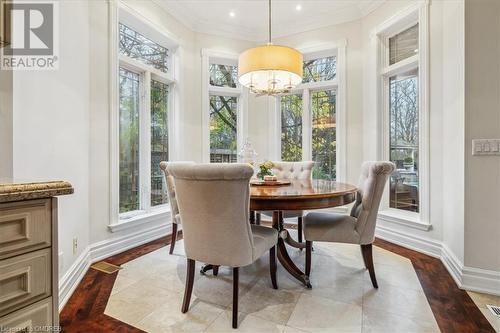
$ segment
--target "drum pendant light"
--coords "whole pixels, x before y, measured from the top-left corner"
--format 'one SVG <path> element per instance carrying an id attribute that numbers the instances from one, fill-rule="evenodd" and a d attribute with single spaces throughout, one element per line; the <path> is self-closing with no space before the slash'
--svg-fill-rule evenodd
<path id="1" fill-rule="evenodd" d="M 303 70 L 303 55 L 298 51 L 290 47 L 275 45 L 272 44 L 271 28 L 271 0 L 269 0 L 269 39 L 268 44 L 249 49 L 240 54 L 238 69 L 239 83 L 243 86 L 249 88 L 252 93 L 270 95 L 276 95 L 286 93 L 302 82 Z"/>

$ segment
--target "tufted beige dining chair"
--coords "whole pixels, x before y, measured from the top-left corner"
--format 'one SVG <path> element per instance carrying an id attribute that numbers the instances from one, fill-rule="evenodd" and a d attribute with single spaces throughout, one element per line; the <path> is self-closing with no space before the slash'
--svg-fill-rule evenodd
<path id="1" fill-rule="evenodd" d="M 270 272 L 273 288 L 277 289 L 276 272 L 276 246 L 278 238 L 278 231 L 272 228 L 256 225 L 249 225 L 249 212 L 250 194 L 249 181 L 253 174 L 253 168 L 247 164 L 238 164 L 199 164 L 186 166 L 170 165 L 166 169 L 175 178 L 177 200 L 183 225 L 183 233 L 187 264 L 186 286 L 182 308 L 183 313 L 188 311 L 194 281 L 195 261 L 208 262 L 214 265 L 232 267 L 233 273 L 233 311 L 232 324 L 233 328 L 237 328 L 239 267 L 251 264 L 269 250 L 270 258 Z"/>
<path id="2" fill-rule="evenodd" d="M 312 170 L 314 165 L 314 161 L 287 162 L 277 161 L 273 162 L 274 166 L 272 169 L 273 174 L 279 179 L 303 180 L 312 179 Z M 298 232 L 298 241 L 302 243 L 303 214 L 303 210 L 283 211 L 283 218 L 297 218 Z M 262 214 L 272 217 L 272 211 L 263 211 Z M 257 214 L 257 219 L 260 220 L 260 218 Z"/>
<path id="3" fill-rule="evenodd" d="M 370 277 L 374 288 L 378 288 L 373 262 L 372 251 L 372 244 L 374 240 L 374 235 L 379 207 L 383 192 L 388 178 L 395 169 L 395 165 L 391 162 L 374 162 L 370 161 L 363 164 L 359 181 L 358 190 L 355 203 L 351 211 L 351 215 L 344 215 L 332 213 L 312 212 L 307 214 L 304 221 L 304 233 L 306 241 L 306 275 L 309 276 L 311 269 L 311 254 L 313 241 L 350 243 L 360 245 L 365 266 L 369 271 Z"/>
<path id="4" fill-rule="evenodd" d="M 169 250 L 169 254 L 172 254 L 174 250 L 176 242 L 178 225 L 181 224 L 181 221 L 176 197 L 174 180 L 172 176 L 168 172 L 168 165 L 194 165 L 195 163 L 191 161 L 175 162 L 170 162 L 162 161 L 160 163 L 160 167 L 164 173 L 166 183 L 167 193 L 169 203 L 171 212 L 172 226 L 172 234 L 171 245 Z"/>

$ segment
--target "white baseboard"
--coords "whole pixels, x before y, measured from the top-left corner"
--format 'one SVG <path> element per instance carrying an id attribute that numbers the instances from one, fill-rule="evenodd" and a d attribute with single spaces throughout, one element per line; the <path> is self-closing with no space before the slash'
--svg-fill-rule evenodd
<path id="1" fill-rule="evenodd" d="M 169 223 L 157 226 L 144 230 L 139 231 L 119 237 L 109 239 L 95 243 L 90 246 L 90 254 L 92 262 L 95 262 L 138 246 L 154 240 L 164 236 L 171 232 L 171 224 Z"/>
<path id="2" fill-rule="evenodd" d="M 59 310 L 60 312 L 80 282 L 92 263 L 141 245 L 162 237 L 168 235 L 171 231 L 171 223 L 167 223 L 144 230 L 118 237 L 109 239 L 92 244 L 86 248 L 59 281 Z"/>
<path id="3" fill-rule="evenodd" d="M 458 259 L 454 253 L 444 244 L 442 244 L 441 249 L 441 255 L 440 259 L 454 280 L 457 285 L 462 289 L 462 279 L 463 265 L 462 261 Z"/>
<path id="4" fill-rule="evenodd" d="M 436 258 L 441 258 L 441 252 L 442 246 L 441 242 L 429 238 L 425 238 L 413 235 L 413 234 L 404 232 L 397 230 L 384 226 L 377 225 L 376 229 L 375 236 L 382 239 L 401 246 L 420 252 Z"/>
<path id="5" fill-rule="evenodd" d="M 90 256 L 89 247 L 87 247 L 80 255 L 71 266 L 64 275 L 60 278 L 59 283 L 59 311 L 61 311 L 63 307 L 67 302 L 80 282 L 87 271 L 91 263 Z"/>
<path id="6" fill-rule="evenodd" d="M 462 274 L 462 288 L 466 290 L 490 294 L 500 296 L 500 272 L 469 267 L 464 267 Z"/>
<path id="7" fill-rule="evenodd" d="M 466 290 L 479 292 L 496 295 L 500 295 L 500 272 L 469 267 L 465 266 L 447 246 L 440 241 L 413 235 L 413 234 L 395 230 L 389 227 L 379 225 L 376 229 L 376 236 L 382 239 L 401 246 L 420 252 L 436 258 L 440 259 L 452 277 L 459 288 Z"/>

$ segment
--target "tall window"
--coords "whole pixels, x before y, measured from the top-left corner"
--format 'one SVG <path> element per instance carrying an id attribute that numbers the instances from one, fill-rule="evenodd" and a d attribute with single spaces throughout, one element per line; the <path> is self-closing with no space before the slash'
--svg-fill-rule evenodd
<path id="1" fill-rule="evenodd" d="M 146 212 L 154 207 L 167 203 L 165 184 L 159 163 L 169 158 L 168 118 L 169 110 L 169 93 L 170 87 L 173 83 L 169 71 L 170 58 L 168 48 L 139 32 L 126 24 L 120 23 L 119 28 L 119 139 L 119 213 L 125 218 L 140 212 Z"/>
<path id="2" fill-rule="evenodd" d="M 279 107 L 281 114 L 281 160 L 286 161 L 314 160 L 315 164 L 313 171 L 313 178 L 335 180 L 337 176 L 337 165 L 336 98 L 338 84 L 336 79 L 337 75 L 337 59 L 335 55 L 324 57 L 315 57 L 304 60 L 304 73 L 303 84 L 296 90 L 301 92 L 279 97 Z"/>
<path id="3" fill-rule="evenodd" d="M 411 5 L 382 23 L 375 30 L 374 38 L 377 42 L 377 47 L 373 48 L 376 59 L 376 67 L 373 72 L 377 74 L 377 79 L 374 83 L 374 88 L 378 93 L 373 103 L 377 109 L 377 119 L 372 120 L 377 128 L 377 159 L 393 161 L 397 168 L 390 177 L 388 189 L 382 199 L 379 218 L 387 222 L 405 224 L 424 230 L 430 229 L 429 139 L 429 61 L 429 5 L 425 2 Z"/>
<path id="4" fill-rule="evenodd" d="M 418 53 L 418 23 L 409 28 L 388 38 L 389 42 L 389 55 L 388 64 L 396 69 L 387 78 L 388 91 L 389 153 L 390 160 L 396 164 L 397 170 L 390 178 L 390 207 L 419 213 L 419 109 L 418 60 L 412 65 L 412 69 L 397 67 L 400 62 L 411 57 L 415 58 Z"/>
<path id="5" fill-rule="evenodd" d="M 166 161 L 169 159 L 168 148 L 168 94 L 169 92 L 167 84 L 153 79 L 151 82 L 151 102 L 150 106 L 151 110 L 151 206 L 157 206 L 165 203 L 167 199 L 165 195 L 164 176 L 159 167 L 160 161 Z"/>
<path id="6" fill-rule="evenodd" d="M 302 160 L 302 118 L 303 114 L 302 99 L 302 95 L 289 95 L 281 97 L 280 101 L 281 113 L 281 159 L 284 161 L 298 161 Z"/>
<path id="7" fill-rule="evenodd" d="M 227 162 L 237 162 L 237 98 L 235 97 L 212 95 L 210 99 L 210 162 L 214 163 Z"/>
<path id="8" fill-rule="evenodd" d="M 238 156 L 238 146 L 241 140 L 242 132 L 242 125 L 244 120 L 241 116 L 244 97 L 242 93 L 242 89 L 238 83 L 238 78 L 237 55 L 230 55 L 208 50 L 203 50 L 203 92 L 206 103 L 203 107 L 203 129 L 204 143 L 203 153 L 205 162 L 218 163 L 232 163 L 237 162 Z"/>
<path id="9" fill-rule="evenodd" d="M 312 159 L 315 163 L 313 171 L 313 178 L 318 179 L 336 180 L 336 126 L 336 94 L 334 90 L 312 91 L 311 98 L 312 124 Z"/>
<path id="10" fill-rule="evenodd" d="M 392 76 L 389 83 L 390 101 L 390 160 L 397 164 L 397 170 L 391 178 L 390 207 L 418 212 L 419 210 L 419 179 L 418 174 L 419 170 L 418 155 L 419 150 L 418 141 L 419 137 L 418 124 L 418 72 L 416 70 L 402 74 Z"/>
<path id="11" fill-rule="evenodd" d="M 120 118 L 119 122 L 120 148 L 120 212 L 138 210 L 140 205 L 139 198 L 140 189 L 139 170 L 139 151 L 140 147 L 139 130 L 139 89 L 140 75 L 120 67 L 119 88 L 120 97 L 119 98 Z"/>

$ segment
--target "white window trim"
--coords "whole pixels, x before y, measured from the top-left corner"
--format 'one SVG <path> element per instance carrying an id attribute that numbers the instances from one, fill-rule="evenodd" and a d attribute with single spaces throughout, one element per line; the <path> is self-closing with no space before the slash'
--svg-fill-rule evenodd
<path id="1" fill-rule="evenodd" d="M 211 63 L 233 65 L 238 66 L 238 55 L 236 54 L 207 49 L 202 49 L 201 54 L 202 64 L 201 68 L 202 72 L 202 91 L 201 95 L 202 101 L 202 160 L 205 164 L 210 162 L 210 109 L 209 100 L 210 96 L 215 95 L 237 97 L 238 101 L 237 122 L 237 151 L 240 151 L 248 134 L 248 90 L 238 84 L 236 88 L 228 87 L 219 87 L 210 85 L 209 78 L 209 67 Z"/>
<path id="2" fill-rule="evenodd" d="M 303 106 L 303 124 L 311 124 L 311 126 L 303 126 L 302 133 L 302 160 L 312 160 L 312 123 L 309 93 L 316 90 L 335 90 L 336 94 L 336 117 L 337 125 L 336 130 L 337 146 L 336 177 L 338 182 L 345 182 L 347 177 L 347 141 L 346 128 L 347 124 L 346 113 L 346 54 L 347 40 L 343 39 L 333 43 L 321 44 L 306 48 L 298 49 L 304 55 L 304 59 L 312 59 L 336 55 L 336 75 L 335 79 L 329 81 L 325 81 L 304 83 L 299 85 L 291 91 L 291 94 L 302 94 Z M 280 101 L 280 97 L 270 98 L 269 109 L 269 137 L 272 143 L 270 149 L 270 157 L 274 160 L 281 160 L 281 124 Z"/>
<path id="3" fill-rule="evenodd" d="M 372 37 L 376 41 L 374 50 L 376 58 L 375 84 L 376 88 L 377 124 L 377 157 L 381 160 L 389 160 L 389 118 L 388 85 L 389 77 L 395 74 L 413 69 L 418 67 L 419 99 L 419 192 L 420 213 L 415 213 L 388 207 L 389 183 L 387 186 L 379 215 L 380 219 L 389 222 L 401 224 L 422 230 L 431 230 L 430 215 L 430 208 L 429 155 L 430 151 L 429 140 L 429 78 L 428 74 L 429 44 L 429 29 L 428 0 L 422 0 L 398 13 L 380 25 L 372 31 Z M 388 65 L 388 38 L 412 26 L 419 22 L 419 50 L 418 54 L 392 65 Z"/>
<path id="4" fill-rule="evenodd" d="M 169 160 L 175 160 L 181 148 L 175 144 L 180 136 L 179 128 L 181 91 L 178 83 L 180 71 L 179 43 L 177 38 L 156 25 L 141 14 L 119 0 L 108 0 L 108 17 L 110 46 L 109 47 L 109 70 L 110 86 L 109 90 L 110 110 L 110 205 L 109 228 L 112 233 L 144 223 L 155 222 L 170 215 L 170 209 L 168 204 L 151 207 L 147 204 L 150 191 L 150 157 L 142 148 L 140 163 L 140 171 L 141 195 L 141 207 L 147 206 L 148 210 L 140 210 L 119 214 L 119 95 L 118 83 L 120 66 L 141 74 L 142 85 L 141 98 L 142 108 L 149 110 L 150 82 L 151 78 L 169 84 L 169 92 L 168 126 L 169 134 Z M 170 55 L 169 72 L 165 73 L 134 59 L 119 54 L 119 22 L 124 23 L 140 33 L 152 38 L 169 48 Z M 150 130 L 149 112 L 142 112 L 140 142 L 149 146 Z"/>

